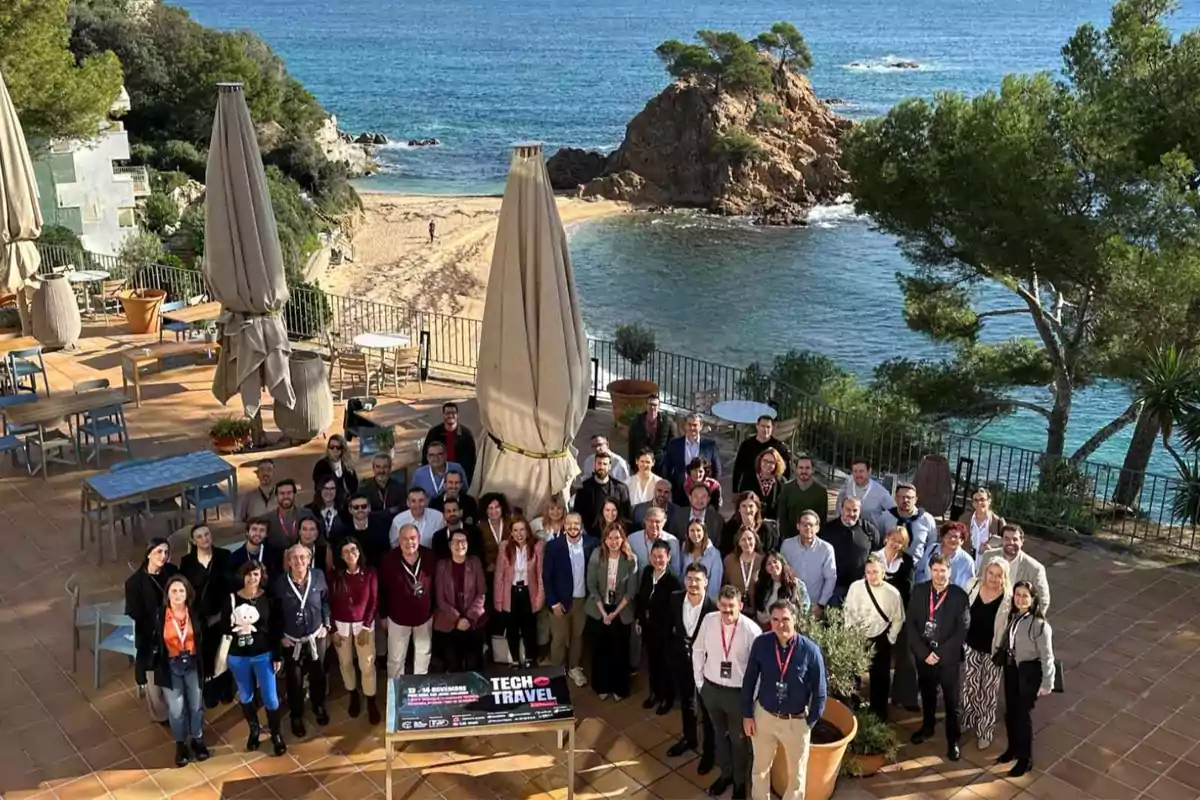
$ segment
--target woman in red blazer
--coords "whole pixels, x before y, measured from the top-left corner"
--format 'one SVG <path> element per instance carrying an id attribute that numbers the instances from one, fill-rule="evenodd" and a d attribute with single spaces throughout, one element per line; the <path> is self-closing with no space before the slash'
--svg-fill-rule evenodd
<path id="1" fill-rule="evenodd" d="M 437 603 L 433 619 L 433 627 L 443 662 L 448 672 L 476 671 L 481 669 L 484 638 L 486 583 L 484 568 L 478 558 L 467 555 L 468 542 L 466 532 L 460 529 L 451 533 L 450 541 L 451 558 L 437 562 L 435 582 Z"/>
<path id="2" fill-rule="evenodd" d="M 517 515 L 509 519 L 509 538 L 499 549 L 494 579 L 494 606 L 505 621 L 505 631 L 512 663 L 525 667 L 536 667 L 538 651 L 537 628 L 537 614 L 544 604 L 544 591 L 542 581 L 542 559 L 544 543 L 533 536 L 529 524 L 523 516 Z M 520 659 L 520 644 L 524 642 L 524 659 Z"/>

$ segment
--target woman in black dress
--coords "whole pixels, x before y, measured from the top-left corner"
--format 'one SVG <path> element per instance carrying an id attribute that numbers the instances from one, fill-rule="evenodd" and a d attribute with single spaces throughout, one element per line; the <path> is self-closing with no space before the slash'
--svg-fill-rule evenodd
<path id="1" fill-rule="evenodd" d="M 161 693 L 162 687 L 153 682 L 154 656 L 160 636 L 155 628 L 166 599 L 165 590 L 166 582 L 179 571 L 170 561 L 169 542 L 164 538 L 156 537 L 149 540 L 141 566 L 125 582 L 125 614 L 134 621 L 135 669 L 135 683 L 146 691 L 148 710 L 153 720 L 161 722 L 167 719 L 166 705 Z"/>
<path id="2" fill-rule="evenodd" d="M 192 586 L 195 596 L 195 605 L 201 617 L 197 621 L 204 629 L 202 656 L 205 676 L 213 676 L 220 635 L 216 632 L 222 623 L 222 611 L 226 609 L 232 578 L 232 554 L 224 548 L 214 547 L 212 533 L 206 524 L 192 526 L 190 534 L 191 550 L 181 559 L 180 572 Z M 219 702 L 232 702 L 232 683 L 227 673 L 215 678 L 209 677 L 203 685 L 204 702 L 207 708 L 213 709 Z"/>
<path id="3" fill-rule="evenodd" d="M 329 437 L 324 457 L 318 460 L 314 466 L 312 476 L 314 487 L 318 486 L 325 477 L 333 477 L 339 485 L 339 496 L 343 498 L 348 497 L 358 491 L 359 483 L 355 465 L 349 451 L 349 446 L 343 436 L 335 434 Z"/>

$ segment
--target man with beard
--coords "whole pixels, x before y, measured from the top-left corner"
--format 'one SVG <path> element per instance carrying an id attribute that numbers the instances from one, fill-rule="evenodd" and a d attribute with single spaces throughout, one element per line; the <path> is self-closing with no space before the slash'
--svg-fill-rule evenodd
<path id="1" fill-rule="evenodd" d="M 393 515 L 399 512 L 405 501 L 406 494 L 404 485 L 392 476 L 392 457 L 385 453 L 379 453 L 372 458 L 372 479 L 359 488 L 368 496 L 372 511 L 385 511 Z"/>
<path id="2" fill-rule="evenodd" d="M 246 523 L 253 519 L 264 518 L 276 508 L 275 486 L 274 482 L 275 466 L 274 461 L 268 458 L 260 460 L 255 468 L 255 475 L 258 482 L 258 487 L 242 496 L 237 515 L 239 521 Z"/>
<path id="3" fill-rule="evenodd" d="M 459 423 L 459 409 L 455 402 L 447 402 L 442 405 L 443 422 L 432 427 L 426 436 L 422 451 L 422 464 L 428 464 L 427 450 L 435 441 L 444 444 L 444 455 L 446 460 L 460 465 L 466 477 L 467 486 L 474 475 L 477 461 L 477 452 L 476 443 L 470 430 Z"/>
<path id="4" fill-rule="evenodd" d="M 578 688 L 586 685 L 587 681 L 581 666 L 583 633 L 586 616 L 585 610 L 587 565 L 599 543 L 597 538 L 586 535 L 579 513 L 571 513 L 565 518 L 564 533 L 546 544 L 542 563 L 545 606 L 551 610 L 551 665 L 568 667 L 567 674 Z"/>
<path id="5" fill-rule="evenodd" d="M 1019 525 L 1005 524 L 1001 531 L 1003 543 L 1002 553 L 1009 565 L 1010 578 L 1013 585 L 1021 581 L 1027 581 L 1034 586 L 1041 610 L 1044 614 L 1048 613 L 1050 604 L 1050 591 L 1045 567 L 1037 560 L 1023 551 L 1024 535 L 1023 530 Z M 995 555 L 996 550 L 988 550 L 985 557 Z"/>
<path id="6" fill-rule="evenodd" d="M 454 499 L 447 499 L 443 504 L 443 514 L 445 525 L 434 533 L 430 546 L 438 560 L 451 558 L 450 541 L 451 535 L 457 531 L 463 531 L 467 537 L 468 547 L 467 555 L 479 558 L 482 564 L 485 555 L 483 537 L 477 526 L 466 524 L 463 518 L 459 501 Z"/>
<path id="7" fill-rule="evenodd" d="M 820 530 L 820 538 L 830 544 L 834 550 L 836 570 L 836 585 L 828 604 L 832 607 L 840 607 L 851 584 L 862 576 L 869 554 L 883 546 L 882 539 L 874 525 L 861 517 L 862 507 L 861 501 L 854 497 L 847 497 L 841 503 L 839 517 L 825 523 Z"/>
<path id="8" fill-rule="evenodd" d="M 633 522 L 635 527 L 643 526 L 646 513 L 652 508 L 658 508 L 663 511 L 668 523 L 672 506 L 671 501 L 672 492 L 670 482 L 662 478 L 655 484 L 654 495 L 652 500 L 639 504 L 633 508 Z"/>
<path id="9" fill-rule="evenodd" d="M 268 531 L 268 523 L 261 519 L 255 519 L 247 523 L 244 544 L 232 551 L 230 562 L 230 575 L 237 575 L 242 565 L 250 561 L 261 563 L 266 569 L 267 575 L 262 581 L 264 586 L 281 575 L 283 564 L 283 551 L 277 551 L 267 543 Z"/>
<path id="10" fill-rule="evenodd" d="M 369 499 L 365 492 L 360 491 L 350 496 L 347 503 L 350 520 L 337 519 L 329 537 L 330 541 L 327 550 L 331 555 L 335 568 L 343 568 L 340 554 L 342 541 L 348 537 L 354 537 L 364 550 L 363 554 L 370 566 L 378 570 L 383 557 L 391 548 L 388 538 L 390 519 L 385 512 L 372 512 Z"/>
<path id="11" fill-rule="evenodd" d="M 668 442 L 676 436 L 674 426 L 669 415 L 661 409 L 661 401 L 659 395 L 654 395 L 647 399 L 645 412 L 636 416 L 630 425 L 628 441 L 628 459 L 630 463 L 634 462 L 639 452 L 644 448 L 650 449 L 654 455 L 656 470 L 661 467 Z"/>
<path id="12" fill-rule="evenodd" d="M 463 476 L 456 472 L 449 472 L 445 478 L 444 489 L 442 493 L 429 501 L 429 508 L 444 513 L 444 503 L 449 499 L 457 500 L 459 504 L 460 516 L 464 527 L 473 527 L 477 525 L 479 520 L 479 513 L 477 501 L 474 497 L 465 492 Z"/>
<path id="13" fill-rule="evenodd" d="M 807 510 L 799 519 L 797 525 L 797 535 L 784 541 L 779 553 L 795 573 L 797 580 L 803 584 L 811 604 L 811 612 L 815 618 L 821 618 L 836 589 L 838 576 L 835 551 L 830 543 L 818 537 L 821 525 L 818 514 Z"/>
<path id="14" fill-rule="evenodd" d="M 779 530 L 782 536 L 791 536 L 797 529 L 797 522 L 804 511 L 814 510 L 819 516 L 820 522 L 824 523 L 828 514 L 829 501 L 827 487 L 814 479 L 814 465 L 810 456 L 800 455 L 795 458 L 794 479 L 780 486 L 777 510 Z"/>
<path id="15" fill-rule="evenodd" d="M 625 484 L 613 478 L 610 472 L 611 459 L 608 453 L 598 453 L 594 461 L 594 472 L 592 476 L 584 480 L 574 500 L 574 509 L 581 517 L 589 535 L 598 537 L 603 533 L 600 529 L 600 513 L 606 500 L 613 500 L 617 505 L 621 519 L 629 519 L 631 513 L 628 488 Z"/>
<path id="16" fill-rule="evenodd" d="M 924 556 L 927 549 L 933 545 L 937 539 L 937 524 L 933 516 L 917 506 L 918 495 L 915 486 L 909 483 L 897 483 L 894 494 L 895 506 L 891 509 L 882 513 L 880 521 L 880 532 L 886 534 L 896 527 L 903 527 L 908 531 L 910 543 L 907 551 L 913 558 L 915 562 L 920 562 Z"/>
<path id="17" fill-rule="evenodd" d="M 892 506 L 892 499 L 882 484 L 873 479 L 871 463 L 865 458 L 856 458 L 852 463 L 852 474 L 842 487 L 837 497 L 836 506 L 840 510 L 843 506 L 843 501 L 848 498 L 858 499 L 860 506 L 860 516 L 876 528 L 880 528 L 880 516 L 884 511 Z"/>
<path id="18" fill-rule="evenodd" d="M 297 486 L 294 480 L 287 478 L 276 483 L 276 492 L 277 507 L 268 513 L 265 518 L 268 524 L 268 542 L 277 552 L 283 552 L 299 541 L 299 524 L 302 519 L 316 519 L 310 510 L 296 505 Z"/>

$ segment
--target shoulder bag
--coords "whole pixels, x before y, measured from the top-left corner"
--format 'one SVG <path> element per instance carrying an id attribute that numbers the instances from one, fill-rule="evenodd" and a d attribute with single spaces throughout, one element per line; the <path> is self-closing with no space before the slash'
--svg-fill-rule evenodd
<path id="1" fill-rule="evenodd" d="M 869 598 L 880 616 L 884 621 L 886 626 L 890 627 L 891 622 L 890 618 L 882 609 L 874 595 L 869 582 L 864 581 L 864 584 L 867 590 Z"/>
<path id="2" fill-rule="evenodd" d="M 222 675 L 228 670 L 228 658 L 229 652 L 232 642 L 232 633 L 222 635 L 216 655 L 212 676 L 214 678 Z M 236 602 L 235 595 L 231 593 L 230 597 L 231 603 L 231 626 L 232 624 L 232 614 L 236 609 Z"/>

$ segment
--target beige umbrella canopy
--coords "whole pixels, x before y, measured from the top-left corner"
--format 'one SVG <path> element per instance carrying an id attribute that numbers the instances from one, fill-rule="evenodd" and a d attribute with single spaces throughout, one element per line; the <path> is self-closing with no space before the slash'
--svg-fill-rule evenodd
<path id="1" fill-rule="evenodd" d="M 43 224 L 33 167 L 20 122 L 3 79 L 0 74 L 0 275 L 3 292 L 16 294 L 23 332 L 28 335 L 30 329 L 29 308 L 29 291 L 36 287 L 36 277 L 40 263 L 40 256 L 33 241 L 40 236 Z"/>
<path id="2" fill-rule="evenodd" d="M 477 392 L 483 432 L 482 453 L 473 485 L 480 492 L 503 492 L 515 503 L 534 510 L 553 494 L 567 489 L 579 472 L 572 444 L 586 412 L 589 381 L 587 346 L 566 240 L 539 145 L 516 145 L 501 210 L 488 287 L 479 350 Z"/>
<path id="3" fill-rule="evenodd" d="M 275 219 L 255 131 L 240 84 L 220 84 L 207 167 L 204 272 L 215 299 L 223 304 L 221 346 L 212 393 L 223 404 L 240 392 L 247 416 L 255 418 L 260 408 L 262 390 L 265 386 L 277 402 L 290 409 L 296 404 L 289 372 L 290 349 L 282 312 L 289 298 Z"/>

